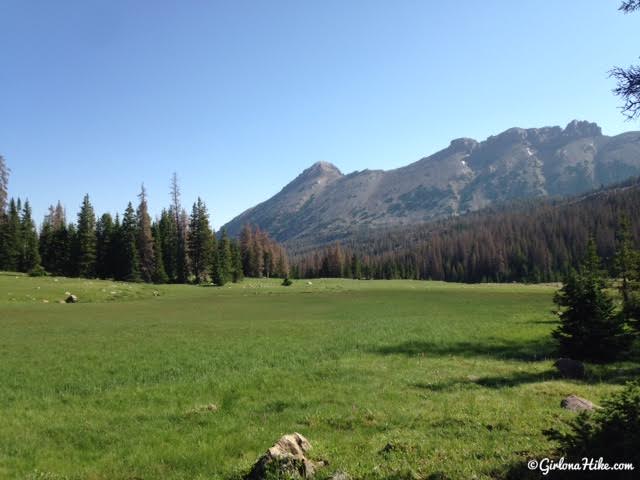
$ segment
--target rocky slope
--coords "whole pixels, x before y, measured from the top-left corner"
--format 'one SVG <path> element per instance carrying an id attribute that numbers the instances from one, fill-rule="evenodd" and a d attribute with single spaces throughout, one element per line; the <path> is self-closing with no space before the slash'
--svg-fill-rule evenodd
<path id="1" fill-rule="evenodd" d="M 628 132 L 613 137 L 605 136 L 594 122 L 573 121 L 563 129 L 557 126 L 532 129 L 513 128 L 480 142 L 467 138 L 454 139 L 447 148 L 407 166 L 393 170 L 366 170 L 345 175 L 332 164 L 320 161 L 304 171 L 272 198 L 244 212 L 225 226 L 231 234 L 238 234 L 244 223 L 252 223 L 267 231 L 279 241 L 321 243 L 345 236 L 355 230 L 417 223 L 477 210 L 492 204 L 520 198 L 577 194 L 640 174 L 640 132 Z"/>

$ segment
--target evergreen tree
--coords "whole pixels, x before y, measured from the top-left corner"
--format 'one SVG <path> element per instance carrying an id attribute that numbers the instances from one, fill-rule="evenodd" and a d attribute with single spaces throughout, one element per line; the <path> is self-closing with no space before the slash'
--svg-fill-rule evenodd
<path id="1" fill-rule="evenodd" d="M 160 225 L 156 222 L 152 227 L 152 233 L 154 241 L 154 252 L 156 256 L 156 260 L 154 265 L 153 282 L 157 284 L 169 283 L 169 278 L 165 270 L 163 258 L 164 258 L 163 251 L 163 241 L 161 235 Z"/>
<path id="2" fill-rule="evenodd" d="M 201 283 L 206 281 L 211 266 L 213 242 L 213 234 L 209 222 L 209 217 L 205 203 L 198 197 L 197 201 L 193 204 L 189 227 L 188 250 L 193 274 L 194 274 L 196 283 Z"/>
<path id="3" fill-rule="evenodd" d="M 619 228 L 617 232 L 617 247 L 614 265 L 616 274 L 621 281 L 620 290 L 625 305 L 628 301 L 634 286 L 634 282 L 638 281 L 638 255 L 633 246 L 633 241 L 630 228 L 630 223 L 628 217 L 623 216 L 620 221 Z"/>
<path id="4" fill-rule="evenodd" d="M 191 263 L 188 250 L 189 224 L 189 216 L 186 211 L 187 210 L 182 209 L 178 218 L 178 239 L 177 262 L 178 281 L 181 283 L 186 283 L 190 280 L 191 270 Z"/>
<path id="5" fill-rule="evenodd" d="M 71 242 L 66 224 L 62 207 L 58 204 L 59 208 L 49 207 L 49 214 L 45 216 L 40 235 L 39 245 L 39 249 L 42 265 L 46 271 L 56 275 L 65 275 L 69 273 L 70 269 L 69 267 L 71 255 Z"/>
<path id="6" fill-rule="evenodd" d="M 177 282 L 177 262 L 178 240 L 177 224 L 174 215 L 169 211 L 163 209 L 158 224 L 158 231 L 160 240 L 161 252 L 157 254 L 158 259 L 161 258 L 165 272 L 170 282 Z"/>
<path id="7" fill-rule="evenodd" d="M 0 222 L 2 221 L 2 217 L 5 212 L 7 207 L 8 191 L 9 175 L 10 171 L 6 164 L 5 160 L 0 154 Z"/>
<path id="8" fill-rule="evenodd" d="M 243 265 L 240 245 L 237 241 L 232 241 L 231 244 L 232 268 L 232 281 L 235 283 L 242 281 L 244 277 L 243 269 Z"/>
<path id="9" fill-rule="evenodd" d="M 137 219 L 131 202 L 129 202 L 124 214 L 121 225 L 119 230 L 118 255 L 121 260 L 120 265 L 119 279 L 134 282 L 140 281 L 140 270 L 138 253 L 137 248 Z"/>
<path id="10" fill-rule="evenodd" d="M 115 277 L 116 252 L 114 251 L 116 239 L 116 234 L 114 222 L 112 216 L 108 213 L 104 213 L 98 221 L 96 227 L 97 248 L 96 251 L 96 272 L 98 277 L 103 279 Z"/>
<path id="11" fill-rule="evenodd" d="M 253 237 L 253 232 L 249 224 L 245 224 L 242 229 L 240 235 L 240 248 L 243 270 L 245 276 L 257 276 L 253 271 L 253 266 L 255 262 L 254 256 L 256 255 L 253 249 L 254 242 Z"/>
<path id="12" fill-rule="evenodd" d="M 174 280 L 179 283 L 185 283 L 188 281 L 190 272 L 190 264 L 188 256 L 188 227 L 189 219 L 180 202 L 180 189 L 177 174 L 174 172 L 171 182 L 171 196 L 172 204 L 170 208 L 170 212 L 173 216 L 175 220 L 176 232 L 174 257 L 175 259 L 175 265 Z"/>
<path id="13" fill-rule="evenodd" d="M 564 309 L 560 313 L 561 325 L 552 333 L 558 341 L 561 355 L 583 360 L 604 361 L 616 358 L 628 344 L 628 337 L 625 333 L 623 317 L 616 314 L 613 299 L 608 295 L 594 241 L 590 240 L 585 260 L 579 272 L 572 271 L 565 280 L 561 290 L 556 294 L 554 302 Z"/>
<path id="14" fill-rule="evenodd" d="M 20 216 L 21 203 L 12 198 L 9 202 L 8 211 L 2 226 L 2 250 L 0 250 L 0 269 L 11 271 L 17 271 L 21 268 L 23 237 L 22 236 L 22 228 Z"/>
<path id="15" fill-rule="evenodd" d="M 616 273 L 620 281 L 619 289 L 621 293 L 623 306 L 622 310 L 622 314 L 626 322 L 640 332 L 640 253 L 634 247 L 629 218 L 624 215 L 621 220 L 617 237 L 618 245 L 615 257 L 615 267 Z"/>
<path id="16" fill-rule="evenodd" d="M 80 276 L 79 268 L 80 262 L 80 244 L 77 226 L 74 224 L 69 224 L 67 231 L 67 238 L 69 255 L 68 260 L 61 265 L 65 276 L 72 277 L 76 277 Z"/>
<path id="17" fill-rule="evenodd" d="M 32 212 L 29 201 L 25 201 L 22 213 L 21 225 L 23 246 L 22 248 L 21 271 L 26 272 L 32 272 L 42 268 L 41 265 L 41 258 L 39 252 L 39 240 L 35 225 L 32 218 Z"/>
<path id="18" fill-rule="evenodd" d="M 137 245 L 141 278 L 146 282 L 152 282 L 156 271 L 155 265 L 156 261 L 154 250 L 154 241 L 151 226 L 151 220 L 149 215 L 145 189 L 143 184 L 139 196 L 140 201 L 137 211 Z"/>
<path id="19" fill-rule="evenodd" d="M 353 253 L 351 259 L 351 268 L 352 278 L 355 279 L 361 279 L 362 277 L 362 269 L 360 260 L 357 254 Z"/>
<path id="20" fill-rule="evenodd" d="M 214 277 L 214 282 L 221 287 L 233 279 L 233 261 L 231 249 L 231 243 L 229 238 L 225 229 L 222 229 L 220 240 L 218 242 L 218 255 L 217 268 Z"/>
<path id="21" fill-rule="evenodd" d="M 96 221 L 94 211 L 89 199 L 88 193 L 84 198 L 78 217 L 77 236 L 77 254 L 78 258 L 77 271 L 80 277 L 91 278 L 96 277 Z"/>

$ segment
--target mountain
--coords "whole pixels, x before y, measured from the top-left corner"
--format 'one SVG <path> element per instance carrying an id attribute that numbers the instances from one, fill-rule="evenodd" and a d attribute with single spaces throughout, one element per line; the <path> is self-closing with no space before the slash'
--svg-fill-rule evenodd
<path id="1" fill-rule="evenodd" d="M 357 171 L 346 175 L 330 163 L 320 161 L 304 171 L 272 198 L 244 212 L 225 225 L 230 234 L 237 235 L 244 224 L 250 223 L 268 231 L 277 241 L 312 244 L 322 244 L 365 229 L 413 224 L 462 214 L 503 202 L 525 198 L 574 195 L 640 174 L 640 132 L 628 132 L 612 137 L 603 135 L 598 124 L 574 120 L 563 129 L 559 126 L 527 129 L 512 128 L 481 142 L 468 138 L 455 139 L 444 149 L 407 166 L 388 171 L 378 170 Z"/>
<path id="2" fill-rule="evenodd" d="M 561 199 L 548 197 L 517 200 L 490 207 L 459 217 L 444 219 L 411 226 L 398 226 L 370 231 L 365 235 L 356 234 L 340 243 L 301 251 L 291 251 L 292 276 L 301 278 L 338 277 L 388 279 L 398 278 L 439 280 L 461 282 L 546 282 L 562 280 L 571 268 L 577 268 L 584 259 L 589 237 L 594 238 L 605 268 L 615 276 L 615 257 L 622 219 L 626 218 L 636 247 L 640 247 L 640 219 L 636 212 L 640 211 L 640 177 L 632 177 L 624 182 L 576 196 Z"/>

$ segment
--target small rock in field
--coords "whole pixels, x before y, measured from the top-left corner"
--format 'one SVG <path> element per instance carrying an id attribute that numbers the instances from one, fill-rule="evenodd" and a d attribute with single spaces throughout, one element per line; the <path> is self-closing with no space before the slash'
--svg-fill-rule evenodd
<path id="1" fill-rule="evenodd" d="M 572 378 L 577 379 L 584 378 L 585 374 L 585 367 L 583 363 L 579 361 L 567 358 L 560 358 L 553 364 L 558 370 L 561 375 L 566 378 Z"/>
<path id="2" fill-rule="evenodd" d="M 70 295 L 66 298 L 65 302 L 69 304 L 70 303 L 77 303 L 78 301 L 78 297 L 74 295 Z"/>
<path id="3" fill-rule="evenodd" d="M 71 293 L 67 291 L 65 293 L 66 297 L 67 296 L 71 295 Z"/>
<path id="4" fill-rule="evenodd" d="M 351 480 L 351 476 L 345 472 L 336 472 L 328 479 L 331 480 Z"/>
<path id="5" fill-rule="evenodd" d="M 215 404 L 210 404 L 206 406 L 207 410 L 211 412 L 215 412 L 218 411 L 218 406 Z"/>
<path id="6" fill-rule="evenodd" d="M 561 401 L 561 407 L 575 412 L 580 411 L 586 410 L 590 411 L 594 409 L 594 404 L 590 401 L 575 395 L 570 395 Z"/>
<path id="7" fill-rule="evenodd" d="M 49 303 L 49 300 L 43 299 L 42 302 L 46 304 L 47 303 Z"/>
<path id="8" fill-rule="evenodd" d="M 314 477 L 317 468 L 324 466 L 326 462 L 314 462 L 307 458 L 306 453 L 312 448 L 307 439 L 298 433 L 294 433 L 282 436 L 275 445 L 268 449 L 266 453 L 258 459 L 250 472 L 245 478 L 247 480 L 264 480 L 272 475 L 281 476 L 293 479 L 309 479 Z"/>

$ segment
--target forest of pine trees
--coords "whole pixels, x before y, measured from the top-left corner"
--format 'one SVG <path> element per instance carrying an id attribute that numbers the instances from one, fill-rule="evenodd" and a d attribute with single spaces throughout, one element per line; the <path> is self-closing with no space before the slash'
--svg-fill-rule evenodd
<path id="1" fill-rule="evenodd" d="M 588 238 L 594 237 L 598 252 L 611 275 L 615 269 L 616 232 L 620 230 L 620 218 L 630 218 L 629 234 L 634 245 L 640 245 L 640 180 L 634 179 L 626 183 L 576 199 L 560 200 L 533 200 L 507 206 L 488 209 L 461 217 L 411 227 L 390 229 L 385 231 L 369 232 L 329 246 L 308 250 L 292 245 L 293 249 L 291 273 L 294 278 L 339 277 L 362 279 L 427 279 L 460 282 L 545 282 L 562 280 L 571 268 L 578 267 L 587 250 Z"/>
<path id="2" fill-rule="evenodd" d="M 587 239 L 592 237 L 610 275 L 615 271 L 616 232 L 621 218 L 630 218 L 629 233 L 631 243 L 638 246 L 640 237 L 640 180 L 636 179 L 577 199 L 559 200 L 531 200 L 437 222 L 358 235 L 343 242 L 313 250 L 297 249 L 290 268 L 286 250 L 257 227 L 245 226 L 236 240 L 223 230 L 216 236 L 209 222 L 207 207 L 200 197 L 193 204 L 190 215 L 182 205 L 177 175 L 171 179 L 170 203 L 153 222 L 149 214 L 146 192 L 143 185 L 136 205 L 130 203 L 123 214 L 96 216 L 88 195 L 84 197 L 75 222 L 68 222 L 63 205 L 51 206 L 38 233 L 28 202 L 8 198 L 8 168 L 0 156 L 0 270 L 160 283 L 216 283 L 239 282 L 244 277 L 288 277 L 298 278 L 339 277 L 361 279 L 426 279 L 465 282 L 538 282 L 559 281 L 579 265 L 587 250 Z"/>
<path id="3" fill-rule="evenodd" d="M 171 184 L 171 205 L 162 211 L 158 219 L 152 221 L 149 211 L 146 189 L 142 186 L 136 207 L 130 201 L 122 216 L 106 213 L 97 218 L 88 194 L 83 199 L 75 222 L 69 222 L 64 208 L 59 201 L 56 206 L 50 206 L 38 233 L 29 202 L 8 198 L 9 170 L 0 156 L 0 270 L 26 272 L 35 275 L 49 274 L 73 277 L 112 279 L 126 281 L 156 283 L 214 283 L 221 286 L 229 282 L 238 282 L 246 276 L 257 277 L 288 277 L 289 269 L 285 250 L 257 227 L 245 226 L 240 240 L 230 238 L 224 230 L 217 236 L 210 225 L 206 204 L 199 197 L 193 205 L 190 216 L 182 206 L 177 176 L 173 176 Z"/>

